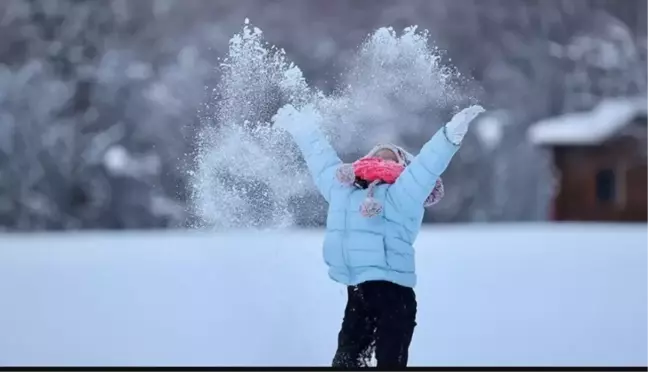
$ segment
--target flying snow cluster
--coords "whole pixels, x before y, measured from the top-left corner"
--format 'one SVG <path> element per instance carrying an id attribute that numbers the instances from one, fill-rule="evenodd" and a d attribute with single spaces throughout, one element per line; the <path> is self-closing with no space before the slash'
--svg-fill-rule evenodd
<path id="1" fill-rule="evenodd" d="M 457 87 L 463 77 L 454 69 L 442 63 L 442 52 L 430 45 L 427 31 L 419 32 L 416 27 L 408 27 L 400 35 L 391 28 L 381 28 L 369 35 L 340 79 L 338 89 L 330 95 L 308 85 L 299 67 L 289 61 L 284 50 L 265 43 L 262 30 L 250 26 L 247 19 L 242 31 L 230 40 L 228 53 L 217 68 L 220 79 L 200 114 L 205 127 L 200 136 L 195 168 L 190 172 L 193 208 L 202 220 L 202 226 L 219 229 L 259 226 L 270 227 L 285 227 L 294 224 L 294 208 L 313 208 L 307 203 L 298 204 L 300 199 L 312 191 L 312 182 L 289 135 L 271 127 L 271 118 L 282 105 L 290 103 L 298 107 L 305 104 L 314 104 L 324 117 L 323 129 L 338 151 L 356 152 L 365 150 L 379 141 L 398 141 L 400 136 L 420 133 L 422 128 L 440 126 L 433 118 L 441 110 L 456 110 L 458 102 L 465 98 Z"/>

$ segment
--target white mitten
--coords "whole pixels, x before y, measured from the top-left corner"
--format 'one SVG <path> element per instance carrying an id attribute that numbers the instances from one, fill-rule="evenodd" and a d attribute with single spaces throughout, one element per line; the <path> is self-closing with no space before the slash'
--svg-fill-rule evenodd
<path id="1" fill-rule="evenodd" d="M 474 105 L 460 111 L 459 113 L 455 114 L 451 120 L 444 126 L 444 132 L 448 140 L 455 145 L 459 146 L 468 130 L 469 125 L 477 116 L 485 111 L 483 107 L 479 105 Z"/>
<path id="2" fill-rule="evenodd" d="M 271 119 L 275 128 L 280 128 L 292 133 L 296 133 L 303 130 L 312 130 L 318 128 L 319 124 L 322 120 L 322 117 L 317 109 L 311 104 L 306 105 L 299 110 L 295 108 L 292 104 L 286 104 L 278 110 L 276 114 Z"/>
<path id="3" fill-rule="evenodd" d="M 291 104 L 287 104 L 282 107 L 278 109 L 277 113 L 273 116 L 271 120 L 275 128 L 280 128 L 288 131 L 296 125 L 299 113 L 295 107 Z"/>

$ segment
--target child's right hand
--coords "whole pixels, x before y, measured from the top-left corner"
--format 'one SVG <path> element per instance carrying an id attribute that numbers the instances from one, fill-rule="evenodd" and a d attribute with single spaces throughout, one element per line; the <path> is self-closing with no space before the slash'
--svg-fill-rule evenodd
<path id="1" fill-rule="evenodd" d="M 296 119 L 298 112 L 292 104 L 287 104 L 277 110 L 277 112 L 271 119 L 274 127 L 288 130 L 291 127 L 295 125 Z"/>
<path id="2" fill-rule="evenodd" d="M 313 126 L 318 126 L 322 118 L 318 110 L 311 104 L 306 105 L 299 110 L 295 108 L 292 104 L 286 104 L 278 110 L 271 120 L 275 128 L 283 129 L 291 133 L 294 133 L 301 129 L 313 128 Z"/>

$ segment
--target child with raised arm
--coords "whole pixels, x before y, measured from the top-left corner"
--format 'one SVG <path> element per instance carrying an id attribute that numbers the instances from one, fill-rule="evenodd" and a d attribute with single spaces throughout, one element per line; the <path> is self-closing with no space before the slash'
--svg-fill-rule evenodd
<path id="1" fill-rule="evenodd" d="M 323 249 L 330 279 L 347 286 L 348 298 L 332 367 L 353 368 L 367 366 L 374 350 L 378 368 L 394 368 L 407 367 L 408 351 L 416 322 L 417 305 L 414 290 L 416 283 L 415 262 L 413 245 L 421 227 L 425 207 L 437 203 L 444 193 L 440 177 L 459 148 L 470 122 L 485 110 L 480 106 L 472 106 L 459 112 L 432 137 L 415 157 L 396 145 L 378 145 L 365 156 L 352 164 L 343 164 L 319 129 L 322 118 L 313 106 L 308 105 L 298 110 L 289 104 L 280 109 L 273 119 L 274 126 L 289 131 L 302 153 L 317 188 L 329 205 Z"/>

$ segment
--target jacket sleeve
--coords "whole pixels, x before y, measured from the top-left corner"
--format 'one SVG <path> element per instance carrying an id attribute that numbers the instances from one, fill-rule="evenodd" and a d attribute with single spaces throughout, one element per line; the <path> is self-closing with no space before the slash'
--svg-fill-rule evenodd
<path id="1" fill-rule="evenodd" d="M 423 147 L 420 152 L 401 174 L 393 185 L 388 188 L 387 197 L 406 215 L 414 216 L 420 214 L 420 209 L 424 207 L 424 203 L 426 199 L 434 189 L 437 180 L 445 170 L 460 146 L 451 143 L 447 138 L 444 132 L 444 128 L 441 128 Z"/>
<path id="2" fill-rule="evenodd" d="M 317 188 L 326 201 L 329 202 L 331 190 L 336 184 L 336 172 L 338 168 L 342 163 L 337 154 L 315 123 L 304 122 L 300 128 L 290 127 L 285 128 L 291 135 L 298 146 L 306 162 L 307 166 Z"/>

